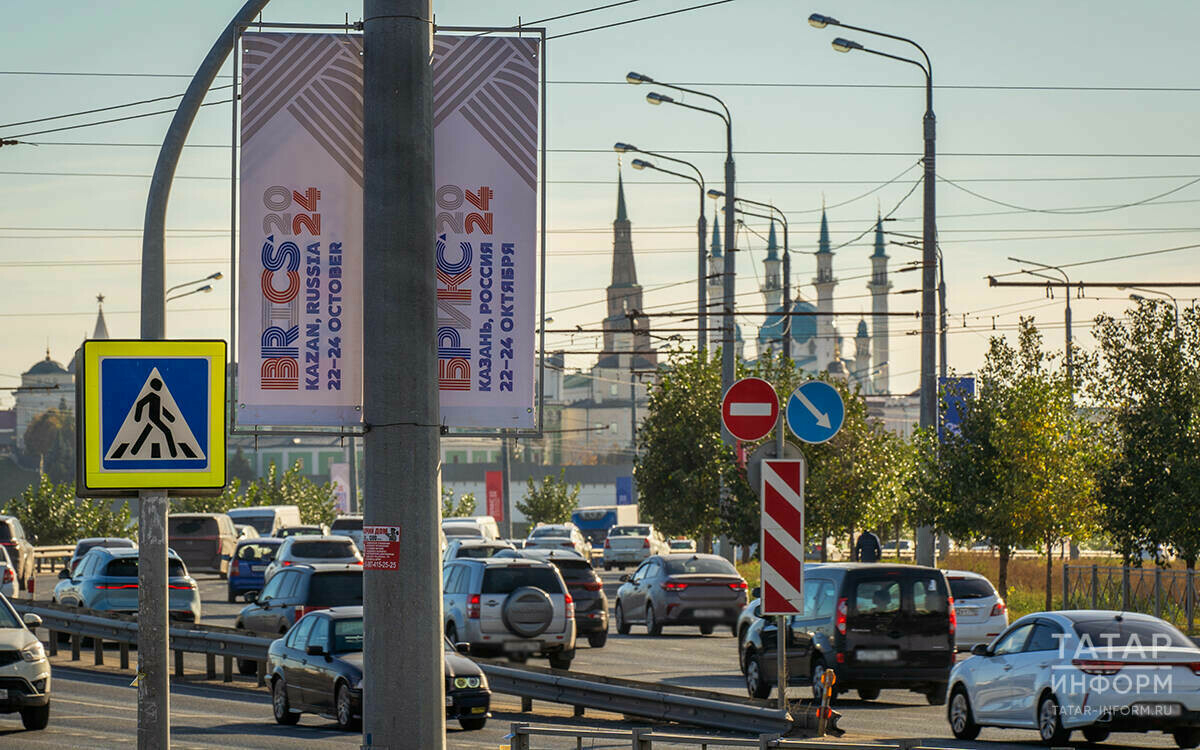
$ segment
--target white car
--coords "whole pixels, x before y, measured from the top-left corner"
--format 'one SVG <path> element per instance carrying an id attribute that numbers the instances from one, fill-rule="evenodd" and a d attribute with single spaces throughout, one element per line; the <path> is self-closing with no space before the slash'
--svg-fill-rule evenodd
<path id="1" fill-rule="evenodd" d="M 592 546 L 573 523 L 564 524 L 545 524 L 537 526 L 530 532 L 523 549 L 572 549 L 586 560 L 591 560 Z"/>
<path id="2" fill-rule="evenodd" d="M 1035 613 L 1019 619 L 989 645 L 976 645 L 970 658 L 956 664 L 950 675 L 947 717 L 952 731 L 959 740 L 973 741 L 983 726 L 1037 730 L 1044 745 L 1067 746 L 1072 731 L 1079 728 L 1089 743 L 1103 742 L 1111 732 L 1164 732 L 1172 735 L 1180 748 L 1192 748 L 1200 744 L 1200 649 L 1174 627 L 1158 618 L 1138 613 L 1088 610 Z"/>
<path id="3" fill-rule="evenodd" d="M 10 598 L 16 598 L 18 590 L 16 580 L 15 567 L 12 563 L 5 548 L 0 545 L 0 594 Z"/>
<path id="4" fill-rule="evenodd" d="M 623 569 L 628 566 L 635 568 L 652 555 L 669 553 L 669 548 L 661 533 L 651 524 L 616 525 L 609 530 L 603 546 L 603 565 L 605 570 L 610 570 L 613 566 Z"/>
<path id="5" fill-rule="evenodd" d="M 41 730 L 47 726 L 49 715 L 51 670 L 41 642 L 31 630 L 41 625 L 41 618 L 31 613 L 20 618 L 5 597 L 0 597 L 0 654 L 7 656 L 0 666 L 0 684 L 7 688 L 0 692 L 0 713 L 20 712 L 24 727 L 29 730 Z"/>
<path id="6" fill-rule="evenodd" d="M 299 535 L 286 538 L 277 550 L 274 558 L 264 572 L 264 586 L 281 569 L 296 564 L 347 564 L 362 565 L 363 558 L 356 545 L 351 537 L 338 535 L 320 536 Z"/>
<path id="7" fill-rule="evenodd" d="M 1008 626 L 1008 616 L 1006 604 L 986 577 L 970 571 L 947 570 L 945 573 L 954 602 L 957 624 L 955 635 L 957 650 L 969 651 L 977 644 L 988 644 Z"/>

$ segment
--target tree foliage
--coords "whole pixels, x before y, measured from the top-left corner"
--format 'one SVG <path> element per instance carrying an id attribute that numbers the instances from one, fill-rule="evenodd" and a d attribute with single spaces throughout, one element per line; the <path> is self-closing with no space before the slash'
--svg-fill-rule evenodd
<path id="1" fill-rule="evenodd" d="M 527 490 L 524 498 L 516 503 L 517 509 L 534 525 L 541 523 L 558 524 L 570 522 L 572 514 L 578 505 L 578 498 L 581 488 L 577 482 L 573 487 L 565 481 L 565 469 L 561 469 L 558 477 L 548 475 L 543 477 L 540 486 L 536 485 L 531 476 L 527 481 Z"/>
<path id="2" fill-rule="evenodd" d="M 1175 308 L 1164 301 L 1146 300 L 1128 312 L 1127 322 L 1103 315 L 1098 318 L 1095 334 L 1100 346 L 1091 391 L 1099 406 L 1112 459 L 1099 476 L 1103 526 L 1128 564 L 1138 565 L 1145 551 L 1161 563 L 1163 554 L 1169 551 L 1183 558 L 1188 568 L 1194 568 L 1200 549 L 1200 504 L 1195 501 L 1200 481 L 1200 316 L 1195 308 L 1184 310 L 1177 325 Z"/>
<path id="3" fill-rule="evenodd" d="M 75 416 L 66 408 L 54 408 L 37 415 L 26 428 L 24 438 L 27 463 L 35 468 L 40 467 L 50 478 L 52 482 L 68 482 L 75 476 Z"/>
<path id="4" fill-rule="evenodd" d="M 70 544 L 81 538 L 101 536 L 132 537 L 136 535 L 136 525 L 132 522 L 128 505 L 121 505 L 118 510 L 113 510 L 112 501 L 76 498 L 74 483 L 55 483 L 44 473 L 37 484 L 29 485 L 20 496 L 9 500 L 4 506 L 3 513 L 18 517 L 34 545 L 43 546 Z"/>
<path id="5" fill-rule="evenodd" d="M 455 503 L 454 496 L 454 490 L 448 487 L 442 487 L 442 518 L 463 517 L 468 517 L 475 514 L 476 506 L 476 499 L 473 493 L 463 493 Z"/>
<path id="6" fill-rule="evenodd" d="M 261 477 L 246 485 L 243 492 L 241 480 L 233 478 L 221 495 L 212 497 L 186 497 L 172 500 L 173 512 L 225 512 L 233 508 L 269 505 L 298 505 L 302 522 L 306 524 L 331 524 L 337 515 L 334 501 L 332 485 L 328 482 L 318 485 L 302 472 L 303 461 L 297 461 L 281 475 L 275 464 L 271 464 L 265 477 Z"/>

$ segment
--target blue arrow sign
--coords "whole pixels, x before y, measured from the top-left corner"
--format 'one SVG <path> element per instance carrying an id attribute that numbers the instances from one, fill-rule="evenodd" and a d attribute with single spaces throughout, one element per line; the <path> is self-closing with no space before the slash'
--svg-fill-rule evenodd
<path id="1" fill-rule="evenodd" d="M 800 440 L 809 443 L 823 443 L 832 438 L 842 427 L 845 416 L 845 407 L 840 394 L 834 387 L 822 381 L 815 380 L 804 383 L 793 392 L 789 399 L 786 411 L 786 417 L 789 429 Z"/>

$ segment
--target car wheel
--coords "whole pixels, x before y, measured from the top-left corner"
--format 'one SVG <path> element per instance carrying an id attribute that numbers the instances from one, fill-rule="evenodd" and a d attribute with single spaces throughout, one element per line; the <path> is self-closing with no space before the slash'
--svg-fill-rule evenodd
<path id="1" fill-rule="evenodd" d="M 980 726 L 975 723 L 968 696 L 964 687 L 957 686 L 951 698 L 947 712 L 947 718 L 954 736 L 959 739 L 968 741 L 973 740 L 977 737 L 980 731 Z"/>
<path id="2" fill-rule="evenodd" d="M 514 663 L 523 664 L 528 661 L 528 654 L 521 652 L 511 652 L 507 657 L 509 661 Z"/>
<path id="3" fill-rule="evenodd" d="M 869 701 L 877 699 L 880 694 L 880 689 L 876 688 L 859 688 L 857 691 L 859 698 L 864 701 Z"/>
<path id="4" fill-rule="evenodd" d="M 299 714 L 291 711 L 286 691 L 286 685 L 283 677 L 279 677 L 272 684 L 272 704 L 274 717 L 277 723 L 284 725 L 295 725 L 299 720 Z"/>
<path id="5" fill-rule="evenodd" d="M 815 705 L 821 705 L 823 698 L 825 688 L 822 683 L 821 678 L 827 668 L 822 657 L 818 657 L 813 661 L 810 673 L 813 700 Z M 832 703 L 833 696 L 831 695 L 830 702 Z"/>
<path id="6" fill-rule="evenodd" d="M 621 604 L 618 602 L 615 608 L 615 619 L 617 632 L 621 635 L 628 635 L 631 629 L 630 624 L 625 620 Z"/>
<path id="7" fill-rule="evenodd" d="M 455 623 L 451 620 L 446 626 L 445 634 L 447 639 L 453 644 L 458 643 L 457 634 L 457 629 Z"/>
<path id="8" fill-rule="evenodd" d="M 1102 727 L 1093 725 L 1088 727 L 1083 728 L 1082 732 L 1085 739 L 1089 744 L 1098 744 L 1103 742 L 1110 736 L 1110 730 Z M 1194 747 L 1196 743 L 1194 743 L 1187 745 L 1180 744 L 1181 747 Z"/>
<path id="9" fill-rule="evenodd" d="M 713 633 L 714 627 L 712 624 L 703 624 L 699 626 L 702 635 L 710 635 Z"/>
<path id="10" fill-rule="evenodd" d="M 1192 727 L 1182 727 L 1174 730 L 1172 734 L 1175 741 L 1180 748 L 1194 748 L 1200 745 L 1200 728 Z"/>
<path id="11" fill-rule="evenodd" d="M 764 699 L 769 697 L 772 687 L 764 680 L 761 662 L 758 654 L 752 651 L 748 655 L 746 661 L 746 670 L 745 674 L 747 687 L 750 697 Z"/>
<path id="12" fill-rule="evenodd" d="M 574 655 L 574 651 L 565 651 L 557 653 L 553 653 L 549 655 L 549 664 L 553 669 L 569 670 Z"/>
<path id="13" fill-rule="evenodd" d="M 248 676 L 257 674 L 257 662 L 252 660 L 246 660 L 238 658 L 237 662 L 237 666 L 239 674 Z"/>
<path id="14" fill-rule="evenodd" d="M 654 636 L 659 636 L 662 632 L 662 626 L 657 620 L 654 613 L 654 608 L 652 604 L 647 606 L 645 618 L 645 623 L 647 631 L 647 635 Z"/>
<path id="15" fill-rule="evenodd" d="M 1067 744 L 1071 732 L 1063 727 L 1061 721 L 1061 714 L 1058 702 L 1053 695 L 1048 694 L 1043 696 L 1038 705 L 1037 722 L 1039 733 L 1043 744 L 1054 746 Z"/>
<path id="16" fill-rule="evenodd" d="M 487 720 L 486 718 L 461 718 L 458 720 L 460 725 L 464 730 L 471 731 L 481 730 L 485 727 Z"/>
<path id="17" fill-rule="evenodd" d="M 929 705 L 945 705 L 947 697 L 947 687 L 946 683 L 938 683 L 931 691 L 926 694 L 926 698 Z"/>
<path id="18" fill-rule="evenodd" d="M 237 598 L 237 594 L 231 589 L 227 591 L 227 603 L 235 603 Z"/>
<path id="19" fill-rule="evenodd" d="M 335 693 L 336 720 L 340 729 L 347 731 L 359 730 L 361 722 L 353 714 L 350 691 L 346 683 L 338 683 Z"/>
<path id="20" fill-rule="evenodd" d="M 600 632 L 588 634 L 588 643 L 591 648 L 601 648 L 605 646 L 607 639 L 607 631 L 602 631 Z"/>
<path id="21" fill-rule="evenodd" d="M 20 713 L 23 725 L 26 730 L 40 730 L 45 729 L 48 724 L 49 714 L 49 702 L 47 705 L 21 709 Z"/>

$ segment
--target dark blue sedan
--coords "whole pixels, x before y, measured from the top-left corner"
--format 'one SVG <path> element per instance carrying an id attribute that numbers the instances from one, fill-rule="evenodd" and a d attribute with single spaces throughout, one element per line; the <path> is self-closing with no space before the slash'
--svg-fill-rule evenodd
<path id="1" fill-rule="evenodd" d="M 234 602 L 237 596 L 262 590 L 264 583 L 264 573 L 269 563 L 273 561 L 277 551 L 285 540 L 276 538 L 252 538 L 240 540 L 234 552 L 228 575 L 228 602 Z"/>

